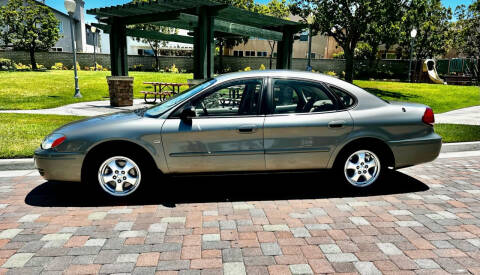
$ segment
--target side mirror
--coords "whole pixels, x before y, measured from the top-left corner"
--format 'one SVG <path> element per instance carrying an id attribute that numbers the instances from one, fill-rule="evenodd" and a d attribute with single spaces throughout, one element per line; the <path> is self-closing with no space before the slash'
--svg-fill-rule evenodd
<path id="1" fill-rule="evenodd" d="M 182 121 L 192 121 L 190 120 L 194 117 L 196 117 L 196 113 L 195 108 L 194 106 L 185 106 L 181 111 L 179 116 Z"/>

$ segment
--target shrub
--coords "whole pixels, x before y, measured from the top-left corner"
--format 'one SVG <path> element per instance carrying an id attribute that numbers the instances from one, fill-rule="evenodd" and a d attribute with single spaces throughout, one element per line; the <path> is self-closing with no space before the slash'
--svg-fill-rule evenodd
<path id="1" fill-rule="evenodd" d="M 51 68 L 51 70 L 64 70 L 65 67 L 64 67 L 63 63 L 59 62 L 55 63 Z"/>
<path id="2" fill-rule="evenodd" d="M 1 58 L 0 59 L 0 71 L 11 71 L 15 70 L 15 63 L 9 59 Z"/>
<path id="3" fill-rule="evenodd" d="M 16 64 L 14 65 L 16 70 L 23 71 L 30 71 L 31 69 L 31 65 L 28 65 L 28 66 L 21 63 Z"/>
<path id="4" fill-rule="evenodd" d="M 81 68 L 78 62 L 77 61 L 76 66 L 77 70 L 80 71 L 81 69 Z M 72 67 L 72 71 L 74 69 L 73 65 Z"/>
<path id="5" fill-rule="evenodd" d="M 261 70 L 265 70 L 266 68 L 264 64 L 261 64 L 260 68 L 258 69 Z"/>
<path id="6" fill-rule="evenodd" d="M 344 59 L 344 52 L 342 51 L 343 52 L 334 53 L 333 56 L 334 59 Z"/>
<path id="7" fill-rule="evenodd" d="M 143 64 L 139 64 L 137 65 L 133 65 L 133 70 L 136 71 L 141 71 L 142 70 L 144 65 Z"/>
<path id="8" fill-rule="evenodd" d="M 179 73 L 179 70 L 175 65 L 174 63 L 171 67 L 166 69 L 167 72 L 175 73 Z"/>
<path id="9" fill-rule="evenodd" d="M 327 71 L 323 73 L 330 76 L 337 76 L 337 74 L 333 71 Z"/>
<path id="10" fill-rule="evenodd" d="M 244 71 L 251 71 L 251 67 L 249 66 L 245 68 Z"/>

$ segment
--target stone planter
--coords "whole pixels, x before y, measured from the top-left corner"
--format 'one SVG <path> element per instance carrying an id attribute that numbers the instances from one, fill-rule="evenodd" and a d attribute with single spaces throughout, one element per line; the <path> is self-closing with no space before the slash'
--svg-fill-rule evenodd
<path id="1" fill-rule="evenodd" d="M 131 106 L 133 105 L 133 84 L 134 78 L 126 76 L 107 76 L 107 80 L 109 88 L 110 105 L 114 107 Z"/>

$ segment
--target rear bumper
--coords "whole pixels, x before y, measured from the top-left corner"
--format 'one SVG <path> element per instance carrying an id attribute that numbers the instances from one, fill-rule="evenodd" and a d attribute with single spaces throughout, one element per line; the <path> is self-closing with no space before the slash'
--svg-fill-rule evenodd
<path id="1" fill-rule="evenodd" d="M 421 138 L 404 140 L 394 141 L 387 142 L 389 145 L 394 155 L 395 161 L 395 169 L 410 166 L 435 160 L 438 156 L 440 152 L 442 144 L 442 139 L 438 134 L 432 133 L 427 136 Z"/>
<path id="2" fill-rule="evenodd" d="M 34 158 L 35 166 L 38 170 L 40 174 L 44 179 L 48 180 L 69 181 L 73 181 L 77 182 L 81 181 L 81 171 L 84 155 L 79 153 L 63 153 L 57 152 L 50 150 L 43 150 L 39 148 L 34 152 Z"/>

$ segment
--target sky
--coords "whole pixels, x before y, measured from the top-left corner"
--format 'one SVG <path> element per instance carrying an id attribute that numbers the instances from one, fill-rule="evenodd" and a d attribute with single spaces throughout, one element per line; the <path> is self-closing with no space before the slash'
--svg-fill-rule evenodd
<path id="1" fill-rule="evenodd" d="M 108 6 L 124 4 L 129 2 L 132 0 L 85 0 L 85 8 L 86 10 L 94 8 L 104 7 Z M 453 11 L 457 5 L 463 4 L 467 6 L 475 0 L 442 0 L 443 5 L 447 7 L 451 7 Z M 45 3 L 50 6 L 56 9 L 66 13 L 64 6 L 64 0 L 46 0 Z M 96 22 L 94 16 L 86 14 L 86 22 Z M 257 0 L 254 2 L 263 3 L 267 3 L 269 0 Z"/>

